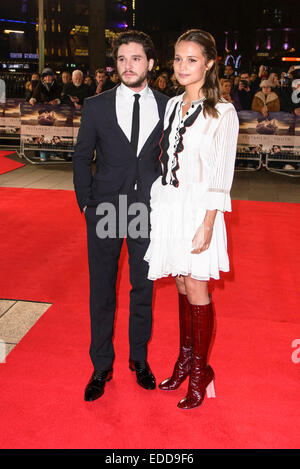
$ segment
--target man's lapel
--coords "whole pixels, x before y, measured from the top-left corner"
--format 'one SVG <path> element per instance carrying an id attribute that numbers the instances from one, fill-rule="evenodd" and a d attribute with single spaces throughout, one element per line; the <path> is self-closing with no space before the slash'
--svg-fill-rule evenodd
<path id="1" fill-rule="evenodd" d="M 133 157 L 136 157 L 130 142 L 127 137 L 118 123 L 116 111 L 116 92 L 119 85 L 110 90 L 106 92 L 106 109 L 108 120 L 112 123 L 112 127 L 116 128 L 116 130 L 120 137 L 120 142 L 122 146 L 125 145 L 129 146 Z M 140 159 L 147 147 L 151 142 L 154 136 L 160 127 L 164 116 L 165 104 L 164 100 L 160 99 L 160 95 L 156 91 L 152 89 L 155 98 L 158 106 L 159 120 L 157 124 L 152 131 L 143 146 L 138 156 Z"/>
<path id="2" fill-rule="evenodd" d="M 116 109 L 116 92 L 119 85 L 117 85 L 117 86 L 110 90 L 106 92 L 106 103 L 107 103 L 105 112 L 107 112 L 107 117 L 113 128 L 115 128 L 120 138 L 120 143 L 122 146 L 125 145 L 129 146 L 131 150 L 133 156 L 135 157 L 135 155 L 132 147 L 130 142 L 120 126 L 119 125 L 117 118 Z"/>
<path id="3" fill-rule="evenodd" d="M 149 144 L 150 144 L 154 136 L 160 127 L 164 117 L 165 106 L 164 102 L 161 98 L 160 100 L 160 95 L 156 91 L 151 88 L 157 103 L 159 116 L 159 120 L 157 124 L 153 129 L 143 146 L 138 156 L 138 158 L 142 158 L 141 157 Z"/>

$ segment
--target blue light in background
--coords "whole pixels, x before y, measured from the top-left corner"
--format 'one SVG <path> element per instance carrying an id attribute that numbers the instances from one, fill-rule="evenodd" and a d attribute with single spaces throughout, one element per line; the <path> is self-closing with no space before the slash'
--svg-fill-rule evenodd
<path id="1" fill-rule="evenodd" d="M 2 22 L 17 23 L 25 24 L 29 23 L 30 24 L 35 25 L 38 23 L 34 22 L 30 22 L 17 20 L 1 19 L 0 20 Z"/>
<path id="2" fill-rule="evenodd" d="M 118 23 L 117 25 L 119 29 L 125 29 L 129 26 L 125 23 Z"/>
<path id="3" fill-rule="evenodd" d="M 0 21 L 5 22 L 20 23 L 24 24 L 28 23 L 26 21 L 12 20 L 4 19 L 0 19 Z"/>

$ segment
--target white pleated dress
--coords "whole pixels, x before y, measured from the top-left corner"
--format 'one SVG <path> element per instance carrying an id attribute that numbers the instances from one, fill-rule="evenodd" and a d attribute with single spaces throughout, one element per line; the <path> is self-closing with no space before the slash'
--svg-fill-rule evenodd
<path id="1" fill-rule="evenodd" d="M 151 206 L 150 220 L 151 222 L 150 243 L 144 258 L 149 264 L 148 279 L 153 280 L 168 276 L 186 275 L 191 274 L 192 278 L 200 280 L 219 279 L 219 271 L 229 272 L 226 230 L 224 216 L 224 211 L 231 211 L 230 191 L 233 179 L 239 124 L 236 112 L 232 104 L 224 101 L 217 104 L 219 118 L 204 117 L 202 107 L 203 100 L 193 102 L 187 114 L 182 118 L 182 95 L 173 98 L 168 102 L 164 121 L 164 133 L 161 143 L 162 152 L 160 157 L 163 173 L 152 185 L 150 202 Z M 203 221 L 207 210 L 217 209 L 211 243 L 207 250 L 199 254 L 191 254 L 193 237 Z"/>

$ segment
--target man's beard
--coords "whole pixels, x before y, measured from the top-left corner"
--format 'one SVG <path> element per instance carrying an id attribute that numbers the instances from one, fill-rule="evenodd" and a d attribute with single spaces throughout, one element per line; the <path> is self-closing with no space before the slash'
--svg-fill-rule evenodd
<path id="1" fill-rule="evenodd" d="M 139 88 L 144 82 L 148 75 L 148 71 L 143 75 L 141 75 L 137 77 L 135 81 L 131 82 L 132 81 L 126 81 L 122 75 L 119 75 L 122 83 L 131 88 Z M 124 73 L 126 73 L 125 71 Z"/>

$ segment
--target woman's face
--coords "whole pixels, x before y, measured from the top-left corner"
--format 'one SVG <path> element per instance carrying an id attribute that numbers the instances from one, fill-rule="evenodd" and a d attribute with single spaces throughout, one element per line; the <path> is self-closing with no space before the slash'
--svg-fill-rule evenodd
<path id="1" fill-rule="evenodd" d="M 157 85 L 158 83 L 158 87 L 162 90 L 165 89 L 167 84 L 165 78 L 163 77 L 159 77 L 158 80 Z"/>
<path id="2" fill-rule="evenodd" d="M 192 41 L 181 41 L 175 46 L 174 69 L 174 73 L 177 80 L 182 86 L 197 85 L 200 87 L 204 85 L 206 73 L 212 66 L 214 62 L 213 59 L 206 64 L 206 59 L 199 44 Z"/>
<path id="3" fill-rule="evenodd" d="M 225 96 L 226 95 L 230 94 L 231 89 L 231 85 L 230 82 L 226 82 L 222 84 L 222 92 Z"/>
<path id="4" fill-rule="evenodd" d="M 269 86 L 263 86 L 262 88 L 262 92 L 265 94 L 270 94 L 271 92 L 271 87 Z"/>

